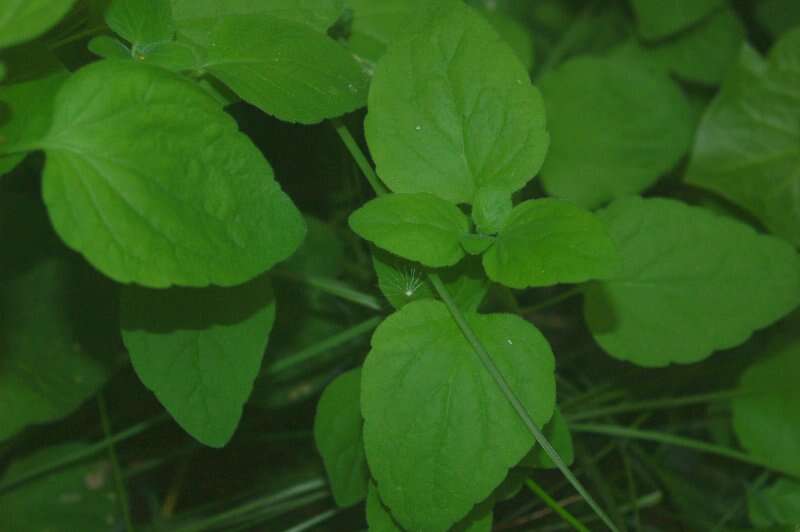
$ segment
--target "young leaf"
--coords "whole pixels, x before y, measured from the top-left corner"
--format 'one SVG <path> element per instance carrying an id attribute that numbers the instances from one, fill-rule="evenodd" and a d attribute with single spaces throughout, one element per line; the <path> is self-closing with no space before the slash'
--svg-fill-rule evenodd
<path id="1" fill-rule="evenodd" d="M 381 491 L 381 497 L 401 525 L 412 530 L 444 530 L 468 514 L 474 505 L 487 497 L 503 480 L 508 472 L 532 447 L 535 441 L 492 378 L 477 358 L 443 303 L 436 301 L 420 301 L 409 304 L 385 320 L 372 337 L 372 348 L 363 366 L 361 407 L 364 418 L 364 439 L 369 467 Z M 555 392 L 553 355 L 547 342 L 534 326 L 513 315 L 480 315 L 472 313 L 466 316 L 470 324 L 494 358 L 495 362 L 536 423 L 543 424 L 549 420 L 554 408 Z"/>
<path id="2" fill-rule="evenodd" d="M 530 84 L 527 72 L 509 47 L 499 39 L 487 22 L 469 7 L 456 6 L 426 32 L 396 43 L 379 62 L 369 94 L 369 111 L 365 124 L 367 140 L 381 178 L 393 191 L 404 193 L 428 192 L 454 203 L 470 203 L 479 187 L 494 186 L 511 193 L 523 187 L 540 169 L 548 144 L 543 105 L 538 90 Z"/>
<path id="3" fill-rule="evenodd" d="M 369 472 L 366 461 L 363 442 L 363 422 L 360 406 L 361 370 L 357 368 L 339 376 L 325 388 L 318 403 L 314 426 L 314 437 L 324 463 L 335 502 L 339 507 L 347 507 L 355 504 L 366 498 L 369 482 Z"/>
<path id="4" fill-rule="evenodd" d="M 483 187 L 477 190 L 473 203 L 471 215 L 478 231 L 486 235 L 494 234 L 498 232 L 505 226 L 513 208 L 511 195 L 502 189 L 494 187 Z"/>
<path id="5" fill-rule="evenodd" d="M 222 447 L 230 440 L 239 422 L 244 404 L 249 396 L 258 373 L 275 315 L 274 299 L 268 277 L 262 276 L 246 284 L 231 288 L 176 288 L 165 290 L 154 290 L 130 286 L 123 288 L 121 306 L 121 323 L 123 340 L 130 354 L 132 364 L 142 382 L 152 391 L 181 427 L 202 443 L 214 447 Z"/>
<path id="6" fill-rule="evenodd" d="M 662 38 L 686 28 L 696 23 L 724 4 L 725 0 L 630 0 L 636 17 L 639 34 L 647 40 L 654 40 Z"/>
<path id="7" fill-rule="evenodd" d="M 483 265 L 488 275 L 492 280 L 513 288 L 547 286 L 560 283 L 578 283 L 591 279 L 607 277 L 615 272 L 619 265 L 617 252 L 605 226 L 596 216 L 568 202 L 554 199 L 527 200 L 515 207 L 493 245 L 483 256 Z"/>
<path id="8" fill-rule="evenodd" d="M 713 191 L 751 212 L 773 232 L 800 246 L 800 195 L 795 192 L 800 184 L 800 172 L 796 171 L 800 163 L 800 69 L 796 66 L 800 60 L 800 28 L 787 34 L 771 51 L 768 63 L 762 62 L 751 48 L 743 49 L 738 67 L 728 76 L 716 98 L 706 112 L 699 127 L 686 179 L 688 183 Z"/>
<path id="9" fill-rule="evenodd" d="M 736 63 L 738 54 L 745 37 L 745 28 L 732 8 L 725 8 L 710 17 L 701 24 L 667 41 L 658 44 L 651 49 L 651 53 L 657 63 L 684 80 L 711 85 L 717 85 L 723 80 L 729 68 Z"/>
<path id="10" fill-rule="evenodd" d="M 113 0 L 106 11 L 105 18 L 108 25 L 112 30 L 132 44 L 135 50 L 144 45 L 172 40 L 175 33 L 175 26 L 172 15 L 170 0 Z"/>
<path id="11" fill-rule="evenodd" d="M 83 462 L 63 468 L 27 483 L 8 493 L 3 493 L 3 503 L 0 507 L 0 520 L 5 530 L 16 532 L 102 532 L 114 529 L 118 507 L 112 480 L 112 465 L 105 460 Z M 3 477 L 3 484 L 10 483 L 36 470 L 41 466 L 84 451 L 88 446 L 78 443 L 66 443 L 43 449 L 12 463 Z M 46 511 L 43 511 L 43 504 L 46 500 Z"/>
<path id="12" fill-rule="evenodd" d="M 43 179 L 43 193 L 54 228 L 66 243 L 83 254 L 95 267 L 119 282 L 135 282 L 155 288 L 176 284 L 193 286 L 238 284 L 254 277 L 290 255 L 303 239 L 305 228 L 300 214 L 273 178 L 271 169 L 257 148 L 238 129 L 233 119 L 222 111 L 215 100 L 189 82 L 160 69 L 119 61 L 102 61 L 86 67 L 71 76 L 57 95 L 51 129 L 40 143 L 48 154 Z"/>
<path id="13" fill-rule="evenodd" d="M 110 59 L 131 59 L 131 51 L 124 43 L 117 39 L 106 35 L 101 35 L 91 39 L 87 45 L 89 51 L 101 58 Z"/>
<path id="14" fill-rule="evenodd" d="M 545 100 L 552 143 L 541 174 L 544 187 L 549 194 L 573 201 L 586 208 L 594 208 L 618 197 L 641 192 L 656 182 L 660 176 L 675 166 L 689 147 L 694 124 L 690 107 L 677 84 L 663 74 L 637 61 L 614 58 L 583 57 L 571 60 L 543 79 L 541 87 Z"/>
<path id="15" fill-rule="evenodd" d="M 0 48 L 12 46 L 37 37 L 52 27 L 62 18 L 66 15 L 75 3 L 75 0 L 4 0 L 0 14 Z"/>
<path id="16" fill-rule="evenodd" d="M 795 525 L 800 523 L 800 481 L 788 478 L 779 478 L 772 486 L 748 493 L 748 514 L 751 522 L 755 527 L 762 528 L 778 525 Z"/>
<path id="17" fill-rule="evenodd" d="M 5 191 L 0 198 L 0 239 L 9 251 L 0 262 L 0 397 L 0 441 L 8 438 L 30 424 L 50 422 L 68 415 L 98 390 L 121 364 L 119 341 L 116 331 L 116 300 L 114 288 L 92 270 L 61 246 L 49 226 L 43 207 L 25 197 Z"/>
<path id="18" fill-rule="evenodd" d="M 179 26 L 197 19 L 216 19 L 229 15 L 247 15 L 258 16 L 265 15 L 307 25 L 320 32 L 325 32 L 339 17 L 343 10 L 345 0 L 226 0 L 222 2 L 218 0 L 171 0 L 173 15 Z"/>
<path id="19" fill-rule="evenodd" d="M 792 338 L 778 342 L 762 354 L 762 358 L 746 370 L 740 380 L 739 389 L 742 393 L 733 399 L 732 404 L 734 429 L 742 445 L 748 452 L 773 468 L 800 477 L 800 411 L 797 406 L 800 402 L 800 388 L 797 384 L 797 379 L 800 374 L 800 341 L 795 330 Z"/>
<path id="20" fill-rule="evenodd" d="M 574 460 L 574 451 L 572 439 L 568 424 L 557 407 L 551 419 L 542 429 L 544 434 L 566 464 L 571 465 Z M 554 469 L 557 467 L 540 446 L 536 446 L 530 452 L 520 463 L 519 466 L 540 469 Z"/>
<path id="21" fill-rule="evenodd" d="M 368 79 L 361 67 L 345 48 L 322 33 L 304 24 L 258 14 L 244 15 L 228 15 L 212 20 L 203 19 L 182 25 L 180 29 L 197 45 L 205 48 L 207 57 L 203 67 L 238 94 L 241 98 L 281 120 L 309 124 L 345 114 L 364 105 L 366 98 Z"/>
<path id="22" fill-rule="evenodd" d="M 375 198 L 351 214 L 349 221 L 350 227 L 361 237 L 394 254 L 430 267 L 454 266 L 465 254 L 460 244 L 460 238 L 469 231 L 469 221 L 459 208 L 431 194 L 418 193 L 416 194 L 391 194 Z"/>
<path id="23" fill-rule="evenodd" d="M 376 248 L 373 252 L 373 263 L 380 290 L 394 308 L 399 309 L 411 302 L 426 299 L 435 299 L 436 295 L 426 276 L 432 270 Z M 435 270 L 460 308 L 469 312 L 475 312 L 488 291 L 489 285 L 479 259 L 475 257 L 467 257 L 454 266 L 440 270 Z"/>
<path id="24" fill-rule="evenodd" d="M 788 244 L 774 237 L 759 234 L 743 223 L 674 200 L 630 198 L 616 201 L 600 215 L 606 221 L 622 258 L 623 265 L 619 273 L 610 280 L 591 286 L 585 300 L 584 313 L 595 340 L 612 356 L 644 366 L 664 366 L 672 362 L 687 363 L 702 360 L 716 350 L 734 347 L 747 339 L 753 332 L 774 322 L 792 310 L 800 301 L 800 257 Z"/>

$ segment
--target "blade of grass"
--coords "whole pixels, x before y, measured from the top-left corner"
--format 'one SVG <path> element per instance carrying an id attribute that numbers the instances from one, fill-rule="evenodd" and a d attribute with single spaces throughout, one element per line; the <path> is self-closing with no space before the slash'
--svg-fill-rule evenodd
<path id="1" fill-rule="evenodd" d="M 678 407 L 689 406 L 737 397 L 742 395 L 742 391 L 732 390 L 726 390 L 717 392 L 681 397 L 673 397 L 615 405 L 577 413 L 573 414 L 564 414 L 565 418 L 571 421 L 576 421 L 585 419 L 589 419 L 624 413 L 628 413 L 660 409 L 669 409 Z"/>
<path id="2" fill-rule="evenodd" d="M 582 523 L 554 499 L 539 485 L 531 478 L 527 478 L 525 482 L 528 488 L 535 494 L 549 507 L 565 521 L 571 525 L 576 530 L 580 532 L 589 532 L 589 529 L 585 527 Z"/>
<path id="3" fill-rule="evenodd" d="M 10 483 L 0 485 L 0 495 L 14 489 L 31 481 L 92 457 L 103 451 L 110 445 L 124 441 L 140 434 L 169 419 L 168 415 L 164 413 L 137 424 L 121 432 L 106 438 L 80 451 L 34 469 Z"/>
<path id="4" fill-rule="evenodd" d="M 130 510 L 130 505 L 127 490 L 122 476 L 114 443 L 111 441 L 107 447 L 107 451 L 112 465 L 112 470 L 116 489 L 127 532 L 134 532 L 134 528 Z M 100 415 L 102 426 L 106 439 L 111 440 L 111 425 L 107 406 L 104 395 L 101 391 L 97 396 L 98 408 Z"/>
<path id="5" fill-rule="evenodd" d="M 768 464 L 743 452 L 730 448 L 708 443 L 700 440 L 696 440 L 663 432 L 635 429 L 615 425 L 570 423 L 570 429 L 574 432 L 581 432 L 648 441 L 686 448 L 735 460 L 752 465 L 772 469 Z"/>
<path id="6" fill-rule="evenodd" d="M 462 333 L 472 347 L 474 352 L 534 438 L 575 489 L 612 532 L 619 532 L 617 528 L 570 470 L 533 420 L 522 403 L 510 387 L 489 354 L 468 323 L 460 309 L 455 303 L 446 287 L 437 274 L 429 273 L 428 278 L 439 296 L 447 307 Z M 383 186 L 358 145 L 343 122 L 334 122 L 334 128 L 378 196 L 388 193 L 387 189 Z"/>
<path id="7" fill-rule="evenodd" d="M 324 277 L 305 274 L 299 274 L 281 269 L 277 269 L 272 272 L 273 275 L 288 280 L 308 285 L 321 291 L 372 310 L 379 311 L 383 310 L 380 300 L 375 296 L 361 292 L 338 280 Z"/>

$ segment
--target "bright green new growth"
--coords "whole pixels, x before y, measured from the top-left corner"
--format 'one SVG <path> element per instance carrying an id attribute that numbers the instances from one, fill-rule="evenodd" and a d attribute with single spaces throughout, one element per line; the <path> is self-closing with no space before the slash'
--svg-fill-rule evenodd
<path id="1" fill-rule="evenodd" d="M 407 305 L 382 323 L 372 337 L 372 348 L 363 366 L 361 406 L 364 419 L 364 441 L 370 470 L 381 492 L 381 497 L 399 523 L 411 530 L 444 530 L 466 515 L 475 504 L 487 497 L 504 479 L 509 468 L 517 464 L 533 445 L 534 439 L 476 356 L 443 303 L 432 301 L 419 301 Z M 554 361 L 549 345 L 533 325 L 513 315 L 480 315 L 472 313 L 466 316 L 470 325 L 492 355 L 494 361 L 537 424 L 545 424 L 552 414 L 555 400 Z"/>
<path id="2" fill-rule="evenodd" d="M 693 122 L 690 108 L 678 85 L 666 75 L 639 61 L 621 58 L 580 57 L 567 62 L 542 80 L 541 88 L 546 104 L 551 144 L 541 175 L 545 190 L 551 195 L 570 200 L 585 208 L 595 208 L 617 198 L 642 192 L 675 166 L 685 153 L 691 142 Z"/>
<path id="3" fill-rule="evenodd" d="M 800 343 L 795 337 L 788 340 L 779 340 L 763 353 L 758 361 L 745 371 L 740 380 L 739 389 L 743 394 L 732 401 L 734 429 L 742 445 L 748 452 L 773 468 L 800 478 L 800 387 L 796 384 L 800 370 Z M 795 319 L 789 323 L 797 324 L 799 320 Z"/>
<path id="4" fill-rule="evenodd" d="M 691 363 L 704 359 L 717 350 L 733 347 L 743 342 L 755 331 L 777 321 L 800 303 L 800 257 L 790 245 L 774 237 L 759 234 L 741 222 L 669 199 L 630 198 L 617 201 L 599 215 L 608 226 L 622 258 L 622 268 L 612 279 L 589 286 L 583 312 L 595 339 L 605 351 L 614 357 L 648 367 L 666 366 L 670 363 Z"/>
<path id="5" fill-rule="evenodd" d="M 797 192 L 800 181 L 800 70 L 800 28 L 783 36 L 773 48 L 766 62 L 750 47 L 742 49 L 738 66 L 729 74 L 716 98 L 706 111 L 698 131 L 686 179 L 688 183 L 713 191 L 749 211 L 772 231 L 795 244 L 800 244 L 800 196 Z"/>
<path id="6" fill-rule="evenodd" d="M 153 391 L 159 400 L 181 426 L 196 439 L 209 446 L 222 447 L 230 440 L 236 428 L 261 366 L 261 362 L 275 317 L 275 304 L 269 278 L 262 276 L 249 283 L 232 288 L 176 288 L 161 291 L 127 286 L 122 292 L 121 311 L 121 324 L 123 339 L 131 357 L 132 364 L 143 384 Z"/>
<path id="7" fill-rule="evenodd" d="M 334 499 L 339 507 L 352 506 L 366 498 L 369 482 L 369 472 L 366 461 L 362 436 L 363 426 L 360 404 L 361 369 L 355 369 L 339 376 L 325 388 L 318 402 L 314 425 L 314 435 L 316 444 L 323 459 Z"/>
<path id="8" fill-rule="evenodd" d="M 501 188 L 509 194 L 521 188 L 539 171 L 548 144 L 543 105 L 539 91 L 531 85 L 526 71 L 509 47 L 499 39 L 487 22 L 471 9 L 456 4 L 448 14 L 425 32 L 397 43 L 388 50 L 377 66 L 369 94 L 369 111 L 365 124 L 367 140 L 381 179 L 393 192 L 406 193 L 427 192 L 454 203 L 470 203 L 479 188 L 486 186 Z"/>
<path id="9" fill-rule="evenodd" d="M 102 61 L 86 67 L 69 78 L 56 98 L 53 122 L 48 134 L 35 144 L 45 149 L 47 157 L 43 180 L 43 193 L 54 227 L 63 240 L 109 277 L 121 282 L 136 282 L 153 288 L 174 285 L 203 286 L 210 284 L 233 285 L 249 280 L 290 255 L 300 243 L 306 230 L 298 211 L 273 179 L 272 170 L 261 154 L 211 97 L 184 80 L 157 68 L 117 61 Z M 166 124 L 168 133 L 159 129 Z"/>
<path id="10" fill-rule="evenodd" d="M 505 225 L 513 209 L 511 194 L 499 187 L 488 186 L 479 188 L 473 200 L 471 216 L 478 232 L 487 235 L 497 234 Z"/>
<path id="11" fill-rule="evenodd" d="M 394 254 L 430 267 L 442 267 L 455 265 L 465 254 L 460 244 L 460 238 L 469 231 L 469 221 L 459 208 L 450 203 L 431 194 L 419 193 L 417 194 L 390 194 L 372 200 L 351 214 L 349 221 L 350 227 L 361 237 Z"/>
<path id="12" fill-rule="evenodd" d="M 560 283 L 577 283 L 592 279 L 609 277 L 620 266 L 616 249 L 604 225 L 597 217 L 569 202 L 547 198 L 536 200 L 529 200 L 514 207 L 504 226 L 500 231 L 494 244 L 483 256 L 483 264 L 488 275 L 492 280 L 513 288 L 521 288 L 552 285 Z"/>

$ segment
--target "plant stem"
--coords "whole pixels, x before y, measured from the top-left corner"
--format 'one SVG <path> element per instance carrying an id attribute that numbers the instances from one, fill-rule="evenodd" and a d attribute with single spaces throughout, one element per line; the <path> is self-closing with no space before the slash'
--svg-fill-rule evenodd
<path id="1" fill-rule="evenodd" d="M 373 330 L 384 319 L 380 316 L 376 316 L 368 319 L 322 341 L 314 344 L 293 354 L 279 359 L 269 365 L 266 371 L 267 376 L 273 377 L 313 358 L 322 353 L 326 352 Z"/>
<path id="2" fill-rule="evenodd" d="M 580 532 L 589 532 L 589 530 L 568 511 L 553 498 L 531 478 L 526 479 L 526 484 L 530 490 L 540 498 L 548 506 L 566 522 L 570 524 L 576 530 Z"/>
<path id="3" fill-rule="evenodd" d="M 108 446 L 107 449 L 112 468 L 117 494 L 122 512 L 127 532 L 134 532 L 134 528 L 130 510 L 128 495 L 121 472 L 114 444 L 112 441 Z M 101 391 L 97 396 L 98 406 L 101 422 L 105 437 L 110 440 L 111 436 L 111 425 L 106 402 L 103 394 Z"/>
<path id="4" fill-rule="evenodd" d="M 289 529 L 285 530 L 285 532 L 303 532 L 333 517 L 338 514 L 341 510 L 333 509 L 322 513 L 299 524 Z"/>
<path id="5" fill-rule="evenodd" d="M 726 390 L 705 394 L 701 394 L 692 396 L 665 398 L 611 406 L 573 414 L 565 414 L 565 418 L 572 421 L 601 417 L 618 414 L 660 409 L 667 409 L 698 404 L 737 397 L 742 395 L 742 391 L 732 390 Z"/>
<path id="6" fill-rule="evenodd" d="M 168 414 L 161 414 L 114 435 L 106 438 L 80 451 L 34 469 L 22 476 L 9 483 L 0 485 L 0 495 L 16 488 L 40 477 L 48 475 L 56 471 L 91 457 L 103 451 L 109 446 L 131 438 L 140 434 L 168 419 Z"/>
<path id="7" fill-rule="evenodd" d="M 447 307 L 462 333 L 470 344 L 484 367 L 494 380 L 496 384 L 534 438 L 574 488 L 612 532 L 619 532 L 617 528 L 570 470 L 549 442 L 527 411 L 525 407 L 510 387 L 504 377 L 452 298 L 446 287 L 437 274 L 428 272 L 428 278 L 439 296 Z M 334 124 L 338 134 L 378 196 L 388 193 L 387 189 L 383 186 L 349 131 L 342 123 L 338 122 Z"/>
<path id="8" fill-rule="evenodd" d="M 737 450 L 671 434 L 662 432 L 634 429 L 614 425 L 596 424 L 586 424 L 576 423 L 569 426 L 572 431 L 613 436 L 654 442 L 681 447 L 732 459 L 755 466 L 773 469 L 771 466 L 756 458 Z"/>
<path id="9" fill-rule="evenodd" d="M 344 123 L 338 120 L 332 122 L 337 133 L 352 157 L 373 189 L 376 195 L 381 195 L 389 192 L 380 180 L 361 149 Z"/>
<path id="10" fill-rule="evenodd" d="M 277 269 L 272 272 L 275 276 L 289 280 L 305 284 L 318 289 L 321 291 L 367 308 L 377 311 L 382 311 L 383 308 L 379 300 L 375 296 L 361 292 L 345 284 L 338 280 L 319 276 L 304 274 L 300 274 L 281 269 Z"/>

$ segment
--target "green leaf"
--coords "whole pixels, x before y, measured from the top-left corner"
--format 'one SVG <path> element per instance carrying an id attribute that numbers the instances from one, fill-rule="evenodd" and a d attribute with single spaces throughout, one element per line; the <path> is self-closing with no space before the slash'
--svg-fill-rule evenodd
<path id="1" fill-rule="evenodd" d="M 362 436 L 363 424 L 360 405 L 361 371 L 357 368 L 339 376 L 325 388 L 318 403 L 314 426 L 314 437 L 324 463 L 335 502 L 339 507 L 347 507 L 355 504 L 366 498 L 369 482 L 369 472 L 366 461 Z"/>
<path id="2" fill-rule="evenodd" d="M 377 488 L 374 483 L 370 481 L 366 509 L 367 519 L 369 526 L 369 532 L 403 532 L 403 528 L 396 522 L 389 511 L 382 502 Z M 491 504 L 483 503 L 476 506 L 469 515 L 450 529 L 451 532 L 491 532 L 493 517 Z"/>
<path id="3" fill-rule="evenodd" d="M 494 236 L 482 234 L 464 234 L 461 238 L 460 243 L 465 252 L 471 255 L 481 255 L 494 244 L 496 239 Z"/>
<path id="4" fill-rule="evenodd" d="M 25 156 L 25 150 L 19 147 L 40 139 L 48 130 L 52 119 L 53 105 L 56 94 L 68 76 L 66 72 L 55 72 L 43 78 L 10 85 L 0 85 L 0 175 L 6 174 L 19 164 Z"/>
<path id="5" fill-rule="evenodd" d="M 490 9 L 487 4 L 483 4 L 487 8 L 480 11 L 494 29 L 513 50 L 527 71 L 533 70 L 534 62 L 534 44 L 532 32 L 516 19 L 500 11 Z"/>
<path id="6" fill-rule="evenodd" d="M 3 0 L 3 5 L 0 11 L 0 48 L 9 47 L 36 38 L 52 27 L 69 12 L 76 0 Z"/>
<path id="7" fill-rule="evenodd" d="M 610 280 L 591 286 L 586 295 L 584 314 L 595 339 L 611 356 L 643 366 L 664 366 L 672 362 L 687 363 L 700 361 L 716 350 L 730 348 L 742 343 L 756 330 L 771 324 L 792 310 L 800 301 L 800 258 L 788 244 L 774 237 L 759 234 L 747 225 L 700 208 L 690 207 L 675 200 L 628 198 L 614 203 L 600 215 L 608 225 L 624 263 L 619 273 Z"/>
<path id="8" fill-rule="evenodd" d="M 454 266 L 465 254 L 460 244 L 460 237 L 469 232 L 469 221 L 459 208 L 431 194 L 418 193 L 416 194 L 390 194 L 373 199 L 352 213 L 349 219 L 350 227 L 361 237 L 394 254 L 430 267 Z"/>
<path id="9" fill-rule="evenodd" d="M 48 155 L 43 178 L 43 193 L 55 230 L 68 245 L 83 254 L 96 268 L 121 283 L 135 282 L 155 288 L 176 284 L 194 286 L 239 284 L 259 274 L 290 255 L 303 239 L 305 228 L 298 211 L 273 179 L 272 170 L 257 148 L 238 129 L 233 119 L 222 111 L 215 100 L 189 82 L 160 69 L 119 61 L 101 61 L 84 68 L 71 76 L 57 95 L 51 129 L 41 143 Z"/>
<path id="10" fill-rule="evenodd" d="M 171 41 L 151 44 L 140 48 L 134 58 L 139 61 L 177 72 L 191 70 L 199 71 L 203 66 L 205 59 L 203 50 L 188 43 L 182 42 Z"/>
<path id="11" fill-rule="evenodd" d="M 230 440 L 239 422 L 244 404 L 249 396 L 258 373 L 275 316 L 274 298 L 268 277 L 262 276 L 246 284 L 231 288 L 175 288 L 164 291 L 125 286 L 122 294 L 121 321 L 123 340 L 130 354 L 133 366 L 142 382 L 152 391 L 181 427 L 202 443 L 214 447 L 222 447 Z"/>
<path id="12" fill-rule="evenodd" d="M 748 493 L 748 512 L 751 523 L 756 527 L 763 528 L 778 525 L 797 525 L 800 521 L 800 481 L 788 478 L 780 478 L 772 486 Z"/>
<path id="13" fill-rule="evenodd" d="M 171 0 L 173 15 L 179 26 L 194 19 L 215 19 L 229 15 L 252 15 L 256 16 L 265 15 L 307 25 L 321 32 L 326 31 L 339 17 L 343 9 L 344 0 L 226 0 L 222 2 L 218 0 Z"/>
<path id="14" fill-rule="evenodd" d="M 111 464 L 104 460 L 83 462 L 63 468 L 27 483 L 3 495 L 3 503 L 0 507 L 0 521 L 6 530 L 17 532 L 104 532 L 114 529 L 118 514 L 116 494 L 113 485 Z M 84 451 L 88 446 L 77 443 L 68 443 L 45 448 L 12 463 L 3 478 L 4 484 L 13 482 L 44 465 Z"/>
<path id="15" fill-rule="evenodd" d="M 444 16 L 452 10 L 460 8 L 459 2 L 452 0 L 438 0 L 434 2 L 427 0 L 346 0 L 346 4 L 354 12 L 347 46 L 364 61 L 375 63 L 385 52 L 387 47 L 395 41 L 425 30 L 434 21 Z"/>
<path id="16" fill-rule="evenodd" d="M 131 59 L 131 51 L 124 43 L 117 39 L 106 35 L 101 35 L 91 39 L 87 46 L 92 53 L 102 58 L 109 59 Z"/>
<path id="17" fill-rule="evenodd" d="M 676 165 L 689 147 L 694 124 L 690 107 L 677 84 L 663 74 L 637 61 L 609 58 L 580 57 L 567 62 L 543 79 L 541 86 L 545 101 L 552 144 L 541 173 L 544 188 L 549 194 L 570 200 L 586 208 L 593 208 L 616 198 L 643 191 Z"/>
<path id="18" fill-rule="evenodd" d="M 721 90 L 706 112 L 700 124 L 686 178 L 688 183 L 716 192 L 754 215 L 771 231 L 800 246 L 800 124 L 800 45 L 800 28 L 787 34 L 771 51 L 768 63 L 764 63 L 751 48 L 744 48 L 738 66 L 726 79 Z"/>
<path id="19" fill-rule="evenodd" d="M 513 208 L 511 195 L 502 189 L 495 187 L 482 187 L 477 191 L 473 201 L 472 211 L 471 215 L 478 231 L 486 235 L 496 234 L 505 226 Z"/>
<path id="20" fill-rule="evenodd" d="M 739 391 L 743 393 L 733 399 L 732 404 L 734 429 L 742 445 L 749 453 L 775 469 L 800 477 L 800 411 L 797 407 L 800 402 L 800 389 L 797 385 L 797 377 L 800 373 L 800 339 L 795 328 L 793 338 L 776 342 L 761 354 L 761 359 L 747 369 L 740 378 Z"/>
<path id="21" fill-rule="evenodd" d="M 711 85 L 717 85 L 723 80 L 730 67 L 736 63 L 740 48 L 745 38 L 745 28 L 732 8 L 724 8 L 696 27 L 673 38 L 651 48 L 651 53 L 655 60 L 669 71 L 684 80 Z"/>
<path id="22" fill-rule="evenodd" d="M 9 252 L 0 263 L 0 398 L 0 441 L 9 438 L 28 425 L 53 421 L 70 414 L 99 389 L 120 365 L 118 337 L 115 333 L 117 316 L 115 291 L 98 275 L 60 245 L 50 229 L 42 206 L 16 194 L 5 192 L 0 198 L 0 240 Z"/>
<path id="23" fill-rule="evenodd" d="M 376 248 L 373 252 L 373 264 L 378 280 L 378 285 L 381 291 L 394 308 L 399 309 L 411 302 L 426 299 L 436 299 L 436 295 L 427 277 L 428 273 L 434 271 L 440 276 L 457 305 L 464 311 L 475 312 L 488 291 L 489 285 L 479 260 L 475 257 L 467 257 L 453 267 L 437 270 L 426 268 L 417 263 L 406 260 Z"/>
<path id="24" fill-rule="evenodd" d="M 605 278 L 615 273 L 619 265 L 617 252 L 604 224 L 592 214 L 568 202 L 555 199 L 528 200 L 515 207 L 492 247 L 483 255 L 483 265 L 490 279 L 513 288 L 549 286 L 560 283 L 579 283 L 590 279 Z"/>
<path id="25" fill-rule="evenodd" d="M 201 20 L 181 28 L 195 44 L 205 47 L 207 55 L 205 69 L 228 86 L 242 98 L 265 112 L 285 121 L 309 124 L 345 114 L 364 105 L 366 98 L 368 79 L 361 67 L 345 48 L 322 33 L 304 24 L 257 14 L 244 15 L 227 15 L 211 20 Z"/>
<path id="26" fill-rule="evenodd" d="M 428 192 L 454 203 L 470 203 L 479 187 L 494 186 L 511 193 L 523 187 L 540 169 L 548 144 L 543 105 L 539 91 L 530 84 L 527 72 L 511 50 L 476 12 L 465 6 L 456 6 L 426 32 L 397 43 L 386 53 L 378 64 L 369 94 L 369 110 L 365 125 L 367 140 L 381 178 L 392 191 L 404 193 Z"/>
<path id="27" fill-rule="evenodd" d="M 644 38 L 650 40 L 660 39 L 684 29 L 698 22 L 724 4 L 725 0 L 630 0 L 636 17 L 639 34 Z"/>
<path id="28" fill-rule="evenodd" d="M 364 439 L 369 467 L 381 491 L 381 497 L 401 525 L 412 530 L 445 530 L 468 513 L 474 505 L 487 497 L 503 480 L 508 472 L 533 447 L 534 439 L 472 350 L 443 303 L 436 301 L 420 301 L 409 304 L 385 320 L 372 337 L 372 347 L 363 366 L 361 407 L 364 418 Z M 466 318 L 494 359 L 498 367 L 536 423 L 545 424 L 553 413 L 555 395 L 553 355 L 547 342 L 534 326 L 513 315 L 481 315 L 470 313 Z"/>
<path id="29" fill-rule="evenodd" d="M 105 17 L 108 26 L 116 33 L 133 44 L 134 51 L 143 45 L 172 40 L 175 34 L 175 25 L 172 15 L 170 0 L 113 0 L 106 12 Z"/>
<path id="30" fill-rule="evenodd" d="M 570 465 L 574 462 L 574 451 L 572 439 L 568 424 L 557 407 L 551 419 L 542 429 L 545 436 L 561 457 L 565 464 Z M 540 446 L 536 446 L 530 452 L 520 463 L 520 466 L 541 469 L 554 469 L 557 467 L 546 453 Z"/>

